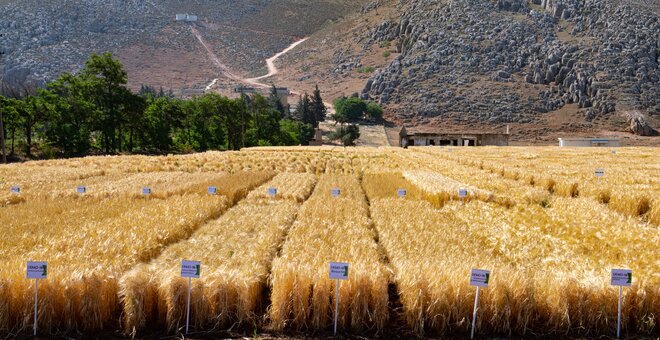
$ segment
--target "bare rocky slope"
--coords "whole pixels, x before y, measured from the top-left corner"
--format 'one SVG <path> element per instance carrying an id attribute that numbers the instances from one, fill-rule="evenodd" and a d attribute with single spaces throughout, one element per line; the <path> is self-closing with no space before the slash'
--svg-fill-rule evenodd
<path id="1" fill-rule="evenodd" d="M 335 27 L 333 33 L 317 33 L 298 54 L 292 54 L 286 62 L 294 69 L 307 70 L 295 74 L 288 80 L 294 82 L 356 83 L 342 89 L 345 95 L 355 91 L 365 99 L 374 99 L 385 105 L 387 118 L 398 125 L 425 126 L 504 131 L 506 123 L 515 126 L 514 139 L 531 140 L 542 138 L 547 142 L 562 134 L 579 135 L 622 135 L 635 139 L 631 132 L 641 135 L 654 135 L 660 116 L 660 29 L 658 1 L 610 0 L 375 0 L 364 6 L 359 20 L 352 20 L 350 29 Z M 316 56 L 321 48 L 331 49 L 325 56 Z M 327 41 L 343 41 L 334 47 Z M 653 143 L 657 138 L 640 140 Z"/>
<path id="2" fill-rule="evenodd" d="M 56 1 L 32 0 L 0 0 L 0 9 L 4 15 L 0 19 L 0 51 L 5 53 L 0 60 L 0 73 L 6 81 L 22 82 L 26 80 L 41 81 L 52 79 L 62 72 L 79 69 L 92 52 L 113 52 L 125 63 L 132 86 L 137 88 L 141 84 L 178 88 L 202 87 L 217 75 L 217 71 L 191 32 L 190 26 L 195 27 L 225 63 L 240 73 L 250 75 L 265 69 L 264 60 L 297 39 L 311 34 L 330 22 L 359 9 L 364 1 L 252 0 L 78 0 Z M 198 16 L 198 22 L 190 24 L 174 21 L 176 13 L 188 13 Z"/>

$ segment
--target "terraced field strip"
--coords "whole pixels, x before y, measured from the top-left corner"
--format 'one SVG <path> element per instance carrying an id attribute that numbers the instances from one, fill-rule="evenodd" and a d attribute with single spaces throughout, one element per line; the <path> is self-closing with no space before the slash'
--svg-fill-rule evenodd
<path id="1" fill-rule="evenodd" d="M 522 182 L 527 185 L 539 187 L 552 193 L 556 196 L 573 197 L 582 196 L 591 198 L 601 203 L 606 203 L 612 209 L 628 216 L 638 216 L 660 226 L 660 198 L 660 164 L 657 160 L 657 150 L 653 148 L 619 148 L 613 153 L 608 149 L 597 150 L 586 148 L 548 148 L 535 148 L 533 152 L 522 148 L 509 148 L 504 152 L 493 152 L 493 148 L 484 148 L 467 150 L 454 148 L 454 152 L 444 152 L 440 149 L 428 149 L 414 148 L 420 153 L 430 154 L 442 161 L 452 161 L 467 166 L 477 167 L 506 178 Z M 599 178 L 594 174 L 597 169 L 604 169 L 604 176 Z"/>
<path id="2" fill-rule="evenodd" d="M 185 323 L 186 299 L 186 280 L 179 277 L 180 264 L 182 259 L 202 261 L 201 279 L 195 279 L 191 297 L 192 322 L 199 330 L 205 327 L 228 326 L 235 323 L 260 323 L 259 316 L 264 314 L 267 301 L 263 298 L 272 263 L 298 213 L 301 204 L 311 193 L 317 181 L 316 176 L 309 174 L 283 173 L 252 192 L 249 196 L 218 219 L 205 224 L 188 239 L 168 247 L 162 254 L 149 263 L 139 265 L 123 276 L 120 282 L 125 332 L 130 333 L 143 329 L 146 325 L 166 324 L 170 330 L 176 329 Z M 254 195 L 269 187 L 277 187 L 280 194 L 275 197 Z"/>
<path id="3" fill-rule="evenodd" d="M 312 195 L 303 205 L 278 257 L 273 262 L 271 281 L 271 300 L 270 319 L 274 329 L 279 330 L 286 328 L 320 330 L 332 325 L 335 295 L 335 283 L 329 279 L 329 262 L 350 262 L 349 279 L 341 283 L 339 305 L 339 327 L 359 329 L 383 329 L 388 318 L 388 272 L 383 262 L 369 217 L 368 204 L 357 177 L 348 175 L 322 175 Z M 341 190 L 340 197 L 332 197 L 331 191 L 334 187 Z"/>
<path id="4" fill-rule="evenodd" d="M 408 325 L 418 333 L 431 332 L 468 334 L 475 292 L 468 284 L 470 268 L 492 269 L 490 286 L 482 291 L 477 328 L 486 333 L 524 334 L 538 330 L 602 334 L 611 333 L 616 322 L 617 308 L 617 291 L 609 285 L 609 271 L 613 268 L 631 268 L 638 274 L 624 301 L 624 328 L 637 332 L 652 332 L 657 328 L 652 318 L 659 312 L 660 282 L 657 272 L 658 261 L 655 246 L 660 240 L 660 235 L 649 225 L 640 225 L 609 211 L 606 207 L 590 204 L 568 207 L 577 200 L 563 198 L 553 201 L 547 209 L 537 205 L 523 205 L 507 208 L 491 203 L 473 201 L 466 204 L 450 203 L 437 210 L 425 201 L 375 198 L 371 200 L 371 212 L 380 242 L 388 255 Z M 626 244 L 626 250 L 618 248 L 616 244 Z M 586 235 L 601 235 L 595 238 Z"/>
<path id="5" fill-rule="evenodd" d="M 466 200 L 477 199 L 484 201 L 491 201 L 506 206 L 517 204 L 547 204 L 549 193 L 539 188 L 535 188 L 528 185 L 487 172 L 471 165 L 469 166 L 440 158 L 434 153 L 420 152 L 400 153 L 397 157 L 402 157 L 408 160 L 410 170 L 404 171 L 404 176 L 431 194 L 446 196 L 446 200 L 456 200 L 461 186 L 468 190 L 468 196 Z"/>
<path id="6" fill-rule="evenodd" d="M 199 226 L 221 214 L 250 189 L 270 178 L 269 174 L 255 174 L 248 176 L 244 174 L 222 176 L 212 182 L 229 195 L 208 195 L 205 191 L 189 194 L 175 195 L 159 200 L 147 200 L 128 197 L 114 197 L 103 199 L 91 197 L 87 199 L 63 198 L 55 202 L 48 200 L 37 200 L 21 205 L 3 208 L 2 230 L 12 231 L 2 241 L 3 251 L 1 255 L 4 265 L 0 269 L 0 329 L 13 331 L 25 328 L 31 323 L 32 307 L 31 283 L 24 279 L 25 262 L 36 259 L 49 262 L 49 278 L 39 286 L 41 311 L 39 315 L 39 323 L 42 329 L 101 329 L 114 322 L 113 318 L 118 307 L 117 294 L 118 278 L 126 271 L 139 263 L 156 257 L 168 245 L 189 237 Z M 40 214 L 38 219 L 33 218 L 35 213 Z"/>

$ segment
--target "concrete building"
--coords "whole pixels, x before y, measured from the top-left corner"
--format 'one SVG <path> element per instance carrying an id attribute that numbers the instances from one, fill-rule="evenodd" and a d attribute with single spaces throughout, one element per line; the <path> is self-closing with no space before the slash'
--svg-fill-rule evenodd
<path id="1" fill-rule="evenodd" d="M 198 17 L 196 15 L 182 14 L 176 14 L 175 19 L 177 20 L 175 21 L 180 21 L 193 22 L 197 21 Z"/>
<path id="2" fill-rule="evenodd" d="M 400 141 L 400 145 L 404 147 L 411 146 L 509 146 L 509 133 L 491 133 L 469 132 L 450 132 L 427 130 L 409 130 L 403 127 L 399 133 Z"/>
<path id="3" fill-rule="evenodd" d="M 620 147 L 620 140 L 616 138 L 558 138 L 560 147 Z"/>

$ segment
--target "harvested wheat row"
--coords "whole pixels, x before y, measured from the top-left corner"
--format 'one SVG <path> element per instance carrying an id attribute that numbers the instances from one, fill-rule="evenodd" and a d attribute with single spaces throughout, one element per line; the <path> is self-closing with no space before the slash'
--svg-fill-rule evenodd
<path id="1" fill-rule="evenodd" d="M 652 267 L 656 265 L 651 247 L 658 239 L 646 230 L 645 236 L 651 240 L 620 235 L 611 237 L 636 244 L 640 252 L 647 255 L 639 259 L 628 253 L 606 253 L 596 262 L 597 254 L 586 256 L 581 249 L 566 236 L 566 230 L 577 231 L 587 229 L 589 221 L 572 220 L 573 224 L 558 223 L 560 208 L 548 215 L 539 205 L 509 209 L 477 202 L 449 205 L 441 210 L 432 209 L 427 203 L 387 199 L 372 201 L 372 214 L 381 242 L 391 261 L 408 325 L 420 333 L 430 331 L 443 333 L 468 331 L 475 289 L 468 287 L 469 269 L 479 267 L 493 270 L 491 285 L 485 290 L 481 300 L 479 329 L 488 333 L 523 333 L 542 330 L 585 332 L 611 332 L 612 322 L 616 320 L 616 291 L 608 285 L 608 275 L 611 268 L 628 266 L 640 275 L 625 299 L 624 309 L 629 317 L 623 327 L 640 332 L 652 332 L 655 326 L 650 318 L 659 311 L 653 304 L 659 300 L 658 281 Z M 601 314 L 589 313 L 600 306 Z M 561 216 L 571 218 L 569 213 Z"/>
<path id="2" fill-rule="evenodd" d="M 349 280 L 342 282 L 340 290 L 339 313 L 339 326 L 343 328 L 364 329 L 373 328 L 382 329 L 388 317 L 387 303 L 388 299 L 387 288 L 388 276 L 376 243 L 368 214 L 368 207 L 358 179 L 352 176 L 323 175 L 310 199 L 304 203 L 282 249 L 281 255 L 274 260 L 270 282 L 272 290 L 270 316 L 273 328 L 279 330 L 290 327 L 296 329 L 321 330 L 331 325 L 334 296 L 334 283 L 329 279 L 328 266 L 331 261 L 350 262 Z M 332 188 L 339 188 L 342 194 L 336 198 L 331 197 Z"/>
<path id="3" fill-rule="evenodd" d="M 202 223 L 221 214 L 228 206 L 226 198 L 220 196 L 184 195 L 164 200 L 126 203 L 135 207 L 115 217 L 95 220 L 78 225 L 73 221 L 67 225 L 47 226 L 49 230 L 21 240 L 22 247 L 15 247 L 16 251 L 4 267 L 0 269 L 0 277 L 9 281 L 11 296 L 0 296 L 0 300 L 8 301 L 10 309 L 7 317 L 1 318 L 9 321 L 8 329 L 27 328 L 31 322 L 30 298 L 24 298 L 31 295 L 30 282 L 24 279 L 24 265 L 29 260 L 43 260 L 49 263 L 49 276 L 40 287 L 44 301 L 39 300 L 42 307 L 39 317 L 42 329 L 101 329 L 113 323 L 113 317 L 117 308 L 117 279 L 122 273 L 138 263 L 155 257 L 167 245 L 187 237 Z"/>
<path id="4" fill-rule="evenodd" d="M 263 290 L 266 286 L 271 262 L 288 229 L 293 222 L 300 206 L 295 202 L 285 201 L 269 201 L 251 202 L 245 201 L 231 209 L 219 219 L 206 224 L 189 239 L 171 246 L 160 256 L 149 264 L 140 265 L 122 277 L 120 287 L 124 319 L 124 328 L 127 334 L 138 331 L 149 325 L 166 324 L 169 331 L 177 329 L 185 323 L 185 300 L 186 284 L 179 274 L 181 259 L 199 260 L 202 264 L 202 279 L 195 279 L 191 299 L 191 323 L 199 329 L 206 327 L 225 327 L 235 323 L 246 323 L 250 325 L 257 320 L 259 314 L 263 312 L 265 305 Z"/>
<path id="5" fill-rule="evenodd" d="M 248 199 L 231 209 L 220 218 L 201 227 L 190 239 L 178 243 L 170 247 L 152 262 L 138 266 L 123 276 L 120 283 L 122 304 L 124 313 L 124 328 L 127 333 L 133 333 L 153 324 L 165 323 L 170 331 L 177 328 L 184 322 L 185 304 L 180 298 L 185 290 L 184 280 L 179 277 L 179 266 L 183 258 L 202 261 L 203 273 L 201 279 L 196 280 L 192 294 L 193 324 L 200 328 L 206 326 L 226 326 L 232 323 L 256 322 L 256 316 L 264 311 L 263 290 L 266 285 L 271 263 L 299 209 L 298 196 L 291 196 L 291 199 Z M 307 187 L 315 185 L 315 177 L 304 174 L 288 174 L 278 176 L 265 185 L 278 185 L 286 192 L 295 192 L 297 187 Z M 308 188 L 306 195 L 310 196 L 312 188 Z"/>
<path id="6" fill-rule="evenodd" d="M 12 213 L 0 217 L 9 221 L 13 239 L 3 239 L 0 245 L 5 249 L 8 265 L 0 269 L 0 279 L 11 294 L 0 297 L 0 306 L 7 304 L 9 309 L 0 311 L 1 328 L 13 330 L 26 328 L 31 321 L 29 304 L 30 283 L 23 279 L 25 261 L 38 259 L 49 261 L 50 276 L 39 288 L 44 290 L 44 307 L 39 316 L 42 327 L 46 329 L 101 329 L 112 323 L 114 314 L 118 307 L 117 296 L 117 280 L 124 272 L 140 262 L 147 261 L 159 255 L 166 246 L 188 237 L 203 223 L 220 215 L 233 203 L 224 196 L 199 193 L 172 196 L 163 200 L 145 200 L 120 197 L 105 199 L 62 198 L 58 205 L 48 201 L 35 200 L 26 204 L 3 208 Z M 255 176 L 246 182 L 242 177 L 226 177 L 218 183 L 226 188 L 233 188 L 232 197 L 245 197 L 246 190 L 261 183 L 268 175 Z M 30 212 L 51 217 L 48 221 L 31 219 Z M 43 211 L 30 211 L 32 207 Z M 90 261 L 80 259 L 95 259 Z"/>
<path id="7" fill-rule="evenodd" d="M 273 187 L 277 191 L 274 197 L 276 199 L 293 200 L 298 202 L 302 202 L 310 195 L 316 183 L 317 179 L 315 175 L 311 174 L 287 173 L 281 173 L 273 178 L 273 180 L 257 188 L 248 194 L 248 200 L 270 199 L 269 189 Z"/>

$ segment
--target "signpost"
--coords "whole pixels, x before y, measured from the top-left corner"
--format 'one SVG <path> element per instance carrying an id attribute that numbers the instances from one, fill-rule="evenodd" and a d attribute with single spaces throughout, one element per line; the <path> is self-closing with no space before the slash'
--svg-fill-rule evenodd
<path id="1" fill-rule="evenodd" d="M 152 193 L 152 192 L 151 188 L 147 187 L 143 187 L 145 188 L 142 188 L 142 195 L 151 195 Z"/>
<path id="2" fill-rule="evenodd" d="M 632 271 L 627 269 L 612 269 L 611 274 L 611 285 L 615 286 L 619 286 L 618 308 L 617 329 L 617 339 L 620 338 L 621 310 L 622 298 L 622 286 L 632 286 Z"/>
<path id="3" fill-rule="evenodd" d="M 616 149 L 612 149 L 611 152 L 614 156 L 617 152 Z"/>
<path id="4" fill-rule="evenodd" d="M 349 264 L 341 262 L 330 262 L 329 269 L 329 279 L 336 279 L 336 296 L 335 303 L 334 326 L 334 336 L 336 336 L 337 332 L 338 309 L 339 295 L 340 280 L 347 280 L 348 276 Z"/>
<path id="5" fill-rule="evenodd" d="M 211 195 L 217 195 L 217 187 L 213 186 L 209 186 L 208 189 L 208 194 Z"/>
<path id="6" fill-rule="evenodd" d="M 275 197 L 277 194 L 277 188 L 271 187 L 269 188 L 268 189 L 268 195 L 272 197 Z"/>
<path id="7" fill-rule="evenodd" d="M 335 198 L 340 196 L 341 192 L 342 191 L 338 188 L 333 188 L 331 191 L 332 196 L 335 197 Z"/>
<path id="8" fill-rule="evenodd" d="M 603 169 L 596 169 L 595 171 L 595 175 L 598 179 L 598 180 L 605 175 L 605 170 Z"/>
<path id="9" fill-rule="evenodd" d="M 191 282 L 191 278 L 200 278 L 201 274 L 201 261 L 194 261 L 182 260 L 181 265 L 181 277 L 188 277 L 187 305 L 186 312 L 186 334 L 188 334 L 189 327 L 190 309 Z"/>
<path id="10" fill-rule="evenodd" d="M 468 193 L 467 189 L 463 188 L 460 188 L 459 191 L 459 197 L 465 204 L 465 198 L 466 198 Z"/>
<path id="11" fill-rule="evenodd" d="M 486 270 L 476 269 L 471 269 L 470 286 L 475 286 L 477 287 L 474 306 L 473 313 L 473 319 L 471 331 L 471 339 L 475 338 L 474 337 L 474 333 L 476 324 L 476 318 L 478 303 L 480 287 L 488 287 L 490 276 L 490 271 Z"/>
<path id="12" fill-rule="evenodd" d="M 37 332 L 37 321 L 38 291 L 38 285 L 39 279 L 43 279 L 47 278 L 47 262 L 32 262 L 28 261 L 27 264 L 26 277 L 29 279 L 35 279 L 34 300 L 34 316 L 33 335 L 36 336 Z"/>
<path id="13" fill-rule="evenodd" d="M 81 195 L 86 193 L 86 187 L 84 186 L 79 186 L 76 188 L 76 192 Z"/>
<path id="14" fill-rule="evenodd" d="M 13 186 L 10 188 L 10 192 L 13 194 L 20 194 L 21 192 L 21 188 L 18 186 Z"/>
<path id="15" fill-rule="evenodd" d="M 406 196 L 407 192 L 406 189 L 398 189 L 397 192 L 398 197 L 402 198 Z"/>

